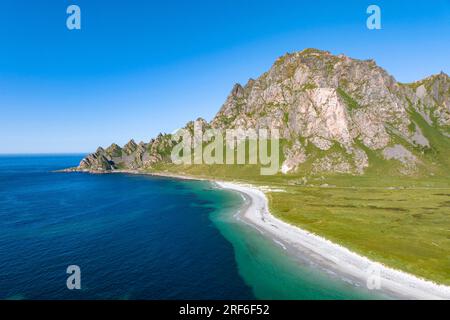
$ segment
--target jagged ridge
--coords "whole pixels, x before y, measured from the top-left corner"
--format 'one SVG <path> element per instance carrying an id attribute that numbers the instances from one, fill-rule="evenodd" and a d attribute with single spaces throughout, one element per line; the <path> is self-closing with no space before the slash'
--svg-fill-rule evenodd
<path id="1" fill-rule="evenodd" d="M 255 80 L 251 78 L 245 86 L 236 83 L 221 109 L 210 123 L 198 118 L 205 127 L 224 129 L 230 128 L 279 129 L 284 140 L 282 173 L 287 173 L 305 170 L 314 173 L 340 173 L 363 174 L 375 161 L 390 164 L 398 174 L 435 173 L 436 165 L 449 166 L 441 151 L 449 147 L 450 125 L 450 79 L 444 72 L 411 84 L 403 84 L 398 82 L 372 60 L 357 60 L 341 55 L 335 56 L 328 52 L 315 49 L 308 49 L 279 57 L 270 70 Z M 170 134 L 162 134 L 148 143 L 136 143 L 132 140 L 122 148 L 114 144 L 105 150 L 101 148 L 81 161 L 80 166 L 75 170 L 106 171 L 117 169 L 148 169 L 162 163 L 170 163 L 170 152 L 175 143 Z M 189 122 L 185 128 L 192 128 L 194 122 Z"/>

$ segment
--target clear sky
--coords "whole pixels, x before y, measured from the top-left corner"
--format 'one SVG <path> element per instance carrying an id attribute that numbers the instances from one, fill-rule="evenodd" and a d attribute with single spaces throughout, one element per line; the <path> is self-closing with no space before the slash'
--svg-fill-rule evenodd
<path id="1" fill-rule="evenodd" d="M 268 70 L 277 57 L 287 53 L 313 47 L 364 59 L 373 58 L 399 81 L 410 82 L 441 71 L 450 73 L 450 0 L 412 1 L 390 0 L 386 1 L 260 0 L 168 0 L 164 1 L 138 0 L 117 1 L 85 0 L 1 0 L 0 12 L 0 153 L 92 152 L 98 145 L 107 146 L 113 142 L 124 144 L 130 139 L 147 141 L 161 131 L 169 132 L 200 116 L 210 120 L 218 110 L 235 82 L 244 83 Z M 82 30 L 69 31 L 66 27 L 66 9 L 71 3 L 81 7 Z M 366 9 L 371 4 L 378 4 L 382 14 L 382 30 L 367 30 L 366 25 Z"/>

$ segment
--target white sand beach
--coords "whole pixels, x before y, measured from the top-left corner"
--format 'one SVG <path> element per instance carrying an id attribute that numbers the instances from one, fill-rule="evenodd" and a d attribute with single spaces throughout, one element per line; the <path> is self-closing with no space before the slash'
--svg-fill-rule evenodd
<path id="1" fill-rule="evenodd" d="M 219 187 L 237 191 L 246 196 L 250 202 L 242 214 L 242 218 L 263 233 L 270 237 L 282 247 L 288 247 L 293 249 L 294 253 L 312 260 L 324 269 L 348 279 L 348 278 L 362 286 L 375 283 L 375 289 L 392 297 L 400 299 L 450 299 L 450 287 L 438 284 L 422 279 L 410 274 L 393 269 L 372 261 L 343 247 L 316 235 L 284 222 L 274 217 L 268 210 L 268 201 L 263 191 L 252 185 L 224 182 L 216 182 Z"/>

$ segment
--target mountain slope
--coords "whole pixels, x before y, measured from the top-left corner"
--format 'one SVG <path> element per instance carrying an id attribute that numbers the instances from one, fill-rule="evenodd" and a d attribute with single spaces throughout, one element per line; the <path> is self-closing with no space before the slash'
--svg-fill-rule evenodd
<path id="1" fill-rule="evenodd" d="M 330 174 L 341 173 L 359 175 L 369 172 L 380 172 L 397 175 L 418 176 L 447 174 L 450 167 L 450 77 L 442 73 L 411 84 L 401 84 L 371 60 L 356 60 L 342 55 L 336 56 L 324 51 L 313 49 L 306 50 L 280 57 L 268 71 L 255 80 L 250 79 L 246 85 L 236 84 L 224 104 L 211 122 L 199 119 L 204 128 L 227 129 L 235 128 L 252 129 L 278 129 L 281 135 L 282 145 L 280 174 Z M 176 143 L 169 134 L 161 135 L 147 143 L 137 144 L 132 140 L 122 148 L 114 144 L 106 149 L 100 148 L 81 162 L 77 169 L 101 172 L 117 169 L 154 169 L 170 163 L 170 152 Z M 193 121 L 185 127 L 192 131 Z"/>

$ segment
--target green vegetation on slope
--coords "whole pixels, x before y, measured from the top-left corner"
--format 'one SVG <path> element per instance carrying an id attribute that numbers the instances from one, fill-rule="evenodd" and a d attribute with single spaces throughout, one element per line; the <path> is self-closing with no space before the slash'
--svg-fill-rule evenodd
<path id="1" fill-rule="evenodd" d="M 445 168 L 442 174 L 447 175 L 449 174 L 450 164 L 450 139 L 442 134 L 439 130 L 432 126 L 427 123 L 414 109 L 410 108 L 409 112 L 411 117 L 414 122 L 418 124 L 424 134 L 430 142 L 431 147 L 424 151 L 425 154 L 431 162 L 436 163 L 443 164 Z"/>
<path id="2" fill-rule="evenodd" d="M 345 101 L 346 104 L 349 108 L 351 110 L 359 108 L 359 104 L 348 94 L 341 88 L 337 88 L 337 92 L 341 98 Z"/>

